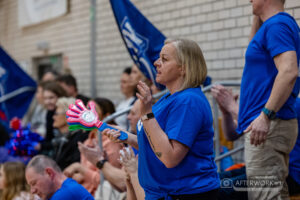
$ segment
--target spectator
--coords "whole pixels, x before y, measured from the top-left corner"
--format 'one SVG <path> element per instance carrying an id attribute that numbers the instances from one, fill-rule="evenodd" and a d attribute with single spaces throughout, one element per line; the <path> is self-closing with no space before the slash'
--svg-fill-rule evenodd
<path id="1" fill-rule="evenodd" d="M 90 98 L 87 97 L 78 93 L 77 83 L 75 77 L 70 74 L 66 74 L 58 76 L 56 80 L 58 81 L 62 88 L 63 87 L 67 93 L 68 96 L 73 97 L 77 99 L 81 99 L 84 103 L 86 105 Z"/>
<path id="2" fill-rule="evenodd" d="M 43 94 L 44 104 L 47 110 L 46 119 L 46 135 L 45 139 L 40 148 L 38 147 L 36 148 L 41 150 L 41 153 L 51 156 L 55 155 L 54 154 L 54 150 L 53 147 L 52 142 L 51 142 L 54 137 L 53 116 L 55 112 L 56 108 L 56 103 L 58 99 L 58 98 L 67 96 L 67 95 L 63 88 L 57 83 L 53 81 L 49 81 L 51 82 L 46 82 L 44 86 L 43 87 Z"/>
<path id="3" fill-rule="evenodd" d="M 238 105 L 231 91 L 220 85 L 216 85 L 212 87 L 212 95 L 216 100 L 222 113 L 222 124 L 225 136 L 228 140 L 233 141 L 237 139 L 243 135 L 230 130 L 233 130 L 227 125 L 237 124 Z M 298 133 L 298 138 L 294 147 L 293 151 L 289 154 L 290 158 L 289 167 L 289 174 L 286 180 L 290 196 L 291 195 L 300 194 L 300 162 L 299 158 L 300 148 L 300 138 Z M 222 188 L 219 193 L 219 199 L 225 200 L 227 199 L 234 200 L 247 199 L 247 191 L 236 191 L 231 188 Z M 247 180 L 245 168 L 244 166 L 243 168 L 229 172 L 222 173 L 220 176 L 224 178 L 229 178 L 233 180 L 233 184 L 237 180 Z M 300 122 L 300 98 L 297 98 L 295 105 L 298 117 L 298 122 Z M 298 123 L 298 132 L 300 129 L 300 123 Z"/>
<path id="4" fill-rule="evenodd" d="M 35 98 L 29 109 L 28 113 L 26 115 L 23 119 L 23 124 L 27 124 L 30 123 L 31 129 L 35 132 L 39 134 L 43 137 L 47 136 L 46 135 L 46 118 L 47 110 L 45 109 L 43 95 L 43 89 L 44 85 L 48 82 L 39 82 L 36 93 Z"/>
<path id="5" fill-rule="evenodd" d="M 0 196 L 2 200 L 39 200 L 38 196 L 34 195 L 31 195 L 29 191 L 29 187 L 26 182 L 25 177 L 25 166 L 23 163 L 19 162 L 7 162 L 3 164 L 2 164 L 0 168 L 0 190 L 3 190 L 1 195 Z"/>
<path id="6" fill-rule="evenodd" d="M 139 181 L 145 192 L 145 199 L 168 199 L 171 197 L 174 199 L 207 199 L 211 200 L 216 199 L 219 186 L 219 180 L 213 154 L 213 136 L 214 134 L 212 126 L 213 121 L 210 106 L 205 96 L 202 92 L 200 86 L 205 79 L 207 72 L 206 64 L 201 50 L 195 41 L 181 39 L 175 40 L 167 40 L 160 53 L 160 57 L 154 64 L 157 68 L 157 72 L 156 81 L 168 88 L 169 92 L 165 95 L 153 106 L 151 93 L 149 88 L 144 82 L 139 82 L 138 87 L 139 92 L 136 96 L 141 100 L 140 109 L 142 123 L 138 125 L 138 132 L 137 136 L 129 133 L 126 142 L 139 150 L 138 163 L 138 173 Z M 107 135 L 113 140 L 120 141 L 115 138 L 121 136 L 119 132 L 111 129 L 107 129 L 102 132 Z"/>
<path id="7" fill-rule="evenodd" d="M 133 87 L 136 87 L 139 81 L 142 80 L 144 81 L 146 78 L 135 64 L 134 63 L 131 69 L 130 77 L 131 83 Z"/>
<path id="8" fill-rule="evenodd" d="M 245 65 L 241 83 L 240 104 L 238 116 L 238 122 L 236 132 L 239 134 L 245 133 L 245 156 L 247 180 L 258 181 L 262 179 L 275 178 L 284 183 L 288 173 L 288 157 L 291 150 L 297 137 L 297 122 L 294 104 L 299 92 L 299 80 L 297 83 L 299 61 L 300 59 L 300 30 L 294 18 L 284 11 L 284 0 L 251 0 L 252 6 L 252 11 L 254 15 L 249 44 L 245 56 Z M 264 187 L 259 187 L 252 191 L 248 191 L 248 196 L 250 200 L 270 199 L 275 198 L 288 199 L 288 190 L 285 183 L 281 190 L 274 190 Z"/>
<path id="9" fill-rule="evenodd" d="M 53 160 L 48 157 L 41 155 L 33 157 L 31 161 L 27 164 L 25 175 L 26 175 L 26 179 L 31 188 L 31 192 L 38 195 L 41 198 L 47 200 L 47 199 L 56 200 L 68 199 L 77 200 L 90 200 L 94 199 L 90 193 L 83 187 L 75 181 L 65 176 L 54 160 Z"/>
<path id="10" fill-rule="evenodd" d="M 123 95 L 125 96 L 125 100 L 121 101 L 117 107 L 116 111 L 122 111 L 122 110 L 127 108 L 131 105 L 133 104 L 136 99 L 135 94 L 135 90 L 136 86 L 133 86 L 131 83 L 130 77 L 131 69 L 132 68 L 128 67 L 123 72 L 121 76 L 120 84 L 120 88 Z M 115 119 L 116 123 L 124 129 L 127 130 L 129 129 L 129 121 L 127 120 L 127 116 L 128 115 L 124 114 Z"/>
<path id="11" fill-rule="evenodd" d="M 121 144 L 117 144 L 109 140 L 106 136 L 102 136 L 102 142 L 103 150 L 105 153 L 105 157 L 104 155 L 98 146 L 98 130 L 94 130 L 90 132 L 89 137 L 84 143 L 84 146 L 91 148 L 99 148 L 95 150 L 100 154 L 96 154 L 92 157 L 97 162 L 90 162 L 89 157 L 86 156 L 84 151 L 80 148 L 81 153 L 81 159 L 80 163 L 74 163 L 64 170 L 64 173 L 69 177 L 71 177 L 84 186 L 90 193 L 94 195 L 100 183 L 100 169 L 97 169 L 96 164 L 99 161 L 105 162 L 108 161 L 106 167 L 101 169 L 106 180 L 110 181 L 114 188 L 121 192 L 125 191 L 126 187 L 122 179 L 124 173 L 119 173 L 122 175 L 118 176 L 121 166 L 118 160 L 119 156 L 119 150 L 124 146 Z M 96 110 L 99 116 L 99 119 L 102 120 L 107 116 L 115 112 L 114 104 L 109 100 L 105 98 L 95 98 Z M 116 125 L 115 124 L 114 120 L 108 123 Z M 79 148 L 83 145 L 80 141 Z"/>
<path id="12" fill-rule="evenodd" d="M 106 180 L 108 180 L 111 185 L 116 189 L 121 192 L 126 191 L 126 184 L 124 180 L 125 174 L 123 170 L 122 171 L 118 165 L 116 168 L 116 164 L 112 163 L 112 161 L 116 161 L 117 158 L 119 158 L 119 151 L 116 152 L 118 157 L 114 156 L 112 160 L 110 154 L 104 142 L 103 144 L 103 148 L 107 155 L 109 162 L 107 162 L 103 152 L 101 150 L 97 144 L 96 140 L 90 140 L 88 143 L 87 141 L 83 144 L 79 143 L 79 148 L 84 158 L 82 161 L 87 160 L 93 165 L 91 166 L 96 166 L 100 168 Z M 130 126 L 132 129 L 131 131 L 136 135 L 136 126 L 138 121 L 140 117 L 139 112 L 139 99 L 134 104 L 128 116 L 128 120 L 130 121 Z M 105 143 L 112 145 L 107 139 Z M 94 177 L 99 176 L 98 172 Z M 119 146 L 119 150 L 123 147 Z M 94 179 L 86 179 L 89 180 L 96 180 Z M 81 171 L 80 169 L 76 171 Z"/>
<path id="13" fill-rule="evenodd" d="M 70 104 L 75 104 L 75 98 L 71 97 L 65 98 L 67 97 L 62 97 L 57 100 L 56 107 L 57 107 L 53 117 L 54 120 L 53 127 L 58 129 L 58 130 L 62 137 L 57 137 L 53 140 L 57 143 L 57 149 L 55 159 L 59 167 L 63 170 L 67 167 L 73 163 L 80 161 L 80 153 L 77 146 L 77 142 L 81 142 L 85 141 L 88 137 L 88 132 L 81 130 L 69 131 L 67 122 L 66 113 Z"/>

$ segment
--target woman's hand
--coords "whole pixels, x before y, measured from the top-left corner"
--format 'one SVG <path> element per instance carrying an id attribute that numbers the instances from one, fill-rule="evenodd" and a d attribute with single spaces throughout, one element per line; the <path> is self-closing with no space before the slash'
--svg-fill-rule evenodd
<path id="1" fill-rule="evenodd" d="M 137 86 L 138 90 L 139 93 L 136 94 L 138 98 L 139 98 L 141 102 L 140 106 L 140 110 L 141 116 L 146 115 L 144 114 L 151 113 L 152 111 L 152 96 L 150 88 L 143 82 L 141 81 L 140 80 Z"/>
<path id="2" fill-rule="evenodd" d="M 116 143 L 126 143 L 132 146 L 137 149 L 138 149 L 137 136 L 131 133 L 124 131 L 125 132 L 128 134 L 128 138 L 125 140 L 119 140 L 118 138 L 120 135 L 120 131 L 118 131 L 111 129 L 106 129 L 102 131 L 102 134 L 106 136 L 112 141 Z"/>
<path id="3" fill-rule="evenodd" d="M 106 136 L 112 141 L 116 143 L 123 143 L 127 141 L 125 140 L 126 141 L 118 139 L 121 134 L 119 129 L 117 132 L 117 130 L 111 129 L 106 129 L 102 131 L 102 134 Z"/>

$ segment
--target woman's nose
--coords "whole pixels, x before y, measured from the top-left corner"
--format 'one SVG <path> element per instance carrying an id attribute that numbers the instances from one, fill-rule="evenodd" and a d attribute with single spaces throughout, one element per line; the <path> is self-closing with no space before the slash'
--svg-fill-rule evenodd
<path id="1" fill-rule="evenodd" d="M 158 68 L 160 66 L 161 60 L 160 58 L 158 59 L 154 62 L 154 66 Z"/>

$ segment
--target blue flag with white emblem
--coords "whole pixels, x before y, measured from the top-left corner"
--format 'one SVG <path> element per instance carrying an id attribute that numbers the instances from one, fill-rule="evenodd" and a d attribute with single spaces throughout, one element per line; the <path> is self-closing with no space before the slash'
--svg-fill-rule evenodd
<path id="1" fill-rule="evenodd" d="M 159 57 L 160 51 L 164 44 L 166 37 L 155 27 L 153 25 L 129 0 L 110 0 L 113 12 L 121 34 L 129 53 L 131 57 L 134 62 L 148 79 L 149 79 L 154 83 L 161 89 L 163 89 L 163 86 L 156 83 L 155 81 L 156 73 L 156 69 L 153 64 Z"/>
<path id="2" fill-rule="evenodd" d="M 8 128 L 9 121 L 14 117 L 22 118 L 26 112 L 30 104 L 35 93 L 36 88 L 36 84 L 34 80 L 20 68 L 16 62 L 3 50 L 0 45 L 0 122 Z"/>

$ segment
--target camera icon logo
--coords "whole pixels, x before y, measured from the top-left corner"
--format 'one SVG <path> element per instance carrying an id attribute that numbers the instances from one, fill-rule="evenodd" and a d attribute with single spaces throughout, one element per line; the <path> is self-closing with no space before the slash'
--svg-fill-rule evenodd
<path id="1" fill-rule="evenodd" d="M 233 188 L 233 181 L 232 180 L 228 178 L 225 178 L 221 180 L 221 188 Z"/>

